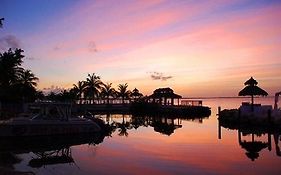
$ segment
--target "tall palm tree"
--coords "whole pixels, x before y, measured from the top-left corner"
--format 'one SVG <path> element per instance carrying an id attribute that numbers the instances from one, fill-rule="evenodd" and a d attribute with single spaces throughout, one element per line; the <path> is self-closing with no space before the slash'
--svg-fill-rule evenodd
<path id="1" fill-rule="evenodd" d="M 24 99 L 26 95 L 30 95 L 29 97 L 33 96 L 33 100 L 35 98 L 36 88 L 35 90 L 36 83 L 38 80 L 30 70 L 26 70 L 26 72 L 21 66 L 24 56 L 23 54 L 22 56 L 23 50 L 19 49 L 15 49 L 15 50 L 10 49 L 6 52 L 0 53 L 0 99 L 3 101 L 17 101 L 22 100 Z"/>
<path id="2" fill-rule="evenodd" d="M 100 89 L 103 83 L 101 82 L 103 81 L 101 81 L 99 76 L 95 75 L 95 73 L 91 74 L 88 74 L 88 76 L 86 80 L 86 93 L 89 97 L 90 95 L 90 100 L 94 101 L 93 102 L 94 104 L 95 99 L 99 94 L 100 93 Z"/>
<path id="3" fill-rule="evenodd" d="M 37 83 L 39 79 L 30 71 L 32 70 L 23 70 L 20 75 L 19 80 L 17 87 L 21 90 L 23 101 L 25 101 L 27 97 L 27 100 L 31 100 L 32 98 L 36 98 L 36 89 Z"/>
<path id="4" fill-rule="evenodd" d="M 23 50 L 19 49 L 17 49 L 14 51 L 11 49 L 10 48 L 7 52 L 1 53 L 0 54 L 0 85 L 5 88 L 17 82 L 23 70 L 24 69 L 20 67 L 23 61 L 22 60 L 23 56 L 24 57 L 22 54 Z"/>
<path id="5" fill-rule="evenodd" d="M 106 97 L 107 101 L 107 104 L 109 104 L 109 100 L 110 96 L 113 97 L 116 93 L 115 89 L 113 88 L 112 87 L 112 83 L 106 83 L 108 84 L 103 84 L 103 86 L 101 88 L 101 95 L 105 97 Z"/>
<path id="6" fill-rule="evenodd" d="M 86 82 L 84 81 L 78 81 L 77 85 L 75 84 L 73 84 L 74 88 L 73 86 L 73 90 L 78 98 L 80 102 L 78 103 L 82 104 L 82 96 L 85 90 L 86 86 Z"/>
<path id="7" fill-rule="evenodd" d="M 118 93 L 119 97 L 123 98 L 122 99 L 122 103 L 124 104 L 124 102 L 125 98 L 129 98 L 131 93 L 128 89 L 127 91 L 128 85 L 127 83 L 123 84 L 119 84 L 118 87 Z"/>

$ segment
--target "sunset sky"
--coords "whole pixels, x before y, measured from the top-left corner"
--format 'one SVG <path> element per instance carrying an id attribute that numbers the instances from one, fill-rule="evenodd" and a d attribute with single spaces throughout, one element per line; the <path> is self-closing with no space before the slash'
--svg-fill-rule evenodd
<path id="1" fill-rule="evenodd" d="M 270 96 L 281 89 L 281 0 L 181 0 L 141 0 L 137 1 L 131 0 L 87 0 L 0 0 L 0 18 L 4 16 L 3 26 L 0 30 L 0 53 L 10 48 L 22 48 L 26 57 L 24 67 L 32 70 L 40 79 L 38 88 L 42 89 L 54 86 L 69 88 L 80 80 L 84 80 L 88 73 L 95 73 L 100 76 L 103 82 L 112 82 L 115 87 L 120 83 L 128 83 L 130 89 L 137 88 L 145 94 L 149 94 L 155 89 L 161 87 L 172 87 L 175 92 L 185 97 L 208 96 L 237 96 L 238 92 L 244 87 L 243 83 L 252 76 L 259 82 L 259 86 L 268 91 Z"/>

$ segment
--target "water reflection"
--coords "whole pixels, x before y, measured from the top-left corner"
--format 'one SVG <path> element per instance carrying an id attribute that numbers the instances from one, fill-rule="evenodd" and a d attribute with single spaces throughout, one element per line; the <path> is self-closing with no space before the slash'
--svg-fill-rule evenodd
<path id="1" fill-rule="evenodd" d="M 103 142 L 105 135 L 99 134 L 86 134 L 81 135 L 61 136 L 28 137 L 20 138 L 0 138 L 0 174 L 14 174 L 12 173 L 34 174 L 31 172 L 20 172 L 14 170 L 14 165 L 19 163 L 23 160 L 18 156 L 26 153 L 32 153 L 32 158 L 28 162 L 28 166 L 32 168 L 38 168 L 45 167 L 49 165 L 60 164 L 70 164 L 75 162 L 71 154 L 71 147 L 77 145 L 88 144 L 93 146 Z"/>
<path id="2" fill-rule="evenodd" d="M 263 134 L 247 129 L 240 128 L 241 136 L 241 142 L 252 142 L 252 132 L 254 135 L 254 142 L 262 142 L 267 144 L 267 147 L 257 151 L 259 157 L 254 159 L 254 163 L 246 154 L 248 151 L 239 144 L 238 129 L 227 130 L 225 126 L 219 127 L 221 130 L 222 140 L 217 140 L 217 118 L 214 114 L 218 105 L 224 104 L 232 108 L 236 106 L 231 103 L 240 104 L 242 100 L 230 99 L 227 101 L 224 99 L 220 101 L 216 100 L 210 101 L 213 111 L 213 115 L 209 118 L 179 118 L 180 116 L 171 120 L 169 116 L 159 116 L 155 118 L 156 122 L 167 123 L 171 125 L 173 121 L 175 125 L 182 125 L 182 127 L 176 128 L 171 135 L 162 134 L 154 130 L 153 119 L 149 116 L 114 115 L 108 114 L 94 115 L 98 118 L 102 118 L 105 124 L 105 132 L 102 139 L 94 139 L 94 142 L 90 140 L 84 144 L 77 146 L 69 146 L 71 155 L 65 154 L 72 158 L 74 162 L 59 163 L 53 164 L 48 163 L 41 164 L 39 168 L 32 168 L 28 163 L 33 159 L 40 159 L 46 155 L 34 153 L 42 153 L 37 148 L 29 149 L 35 151 L 25 154 L 21 154 L 19 149 L 0 151 L 0 166 L 19 171 L 32 171 L 38 175 L 59 174 L 73 174 L 77 175 L 100 174 L 188 174 L 220 174 L 246 174 L 250 172 L 253 174 L 280 174 L 280 132 L 258 128 Z M 45 149 L 46 154 L 55 151 L 52 156 L 56 156 L 56 151 L 62 151 L 57 147 L 52 147 L 56 149 Z M 127 138 L 126 135 L 119 136 L 121 124 L 127 134 Z M 2 170 L 0 168 L 0 174 L 4 174 Z M 58 157 L 64 154 L 59 152 Z M 64 150 L 69 148 L 66 146 Z"/>
<path id="3" fill-rule="evenodd" d="M 10 152 L 1 152 L 0 155 L 0 167 L 3 167 L 1 168 L 5 167 L 5 169 L 14 169 L 14 164 L 18 163 L 22 161 L 22 159 L 21 159 L 16 155 Z M 1 169 L 0 172 L 1 174 Z"/>
<path id="4" fill-rule="evenodd" d="M 240 147 L 244 150 L 245 150 L 245 155 L 252 161 L 253 161 L 257 160 L 260 156 L 260 152 L 267 149 L 270 153 L 272 150 L 272 138 L 273 136 L 275 146 L 276 156 L 281 156 L 279 142 L 281 139 L 281 132 L 279 129 L 269 128 L 260 128 L 254 127 L 256 128 L 251 128 L 250 126 L 246 127 L 247 126 L 233 127 L 229 128 L 229 126 L 224 126 L 219 123 L 221 122 L 218 122 L 218 138 L 220 139 L 222 138 L 221 127 L 232 130 L 236 130 L 238 135 L 238 143 Z"/>
<path id="5" fill-rule="evenodd" d="M 275 146 L 276 151 L 276 155 L 280 157 L 281 157 L 281 154 L 279 145 L 279 141 L 281 141 L 281 134 L 279 133 L 275 133 L 274 135 L 273 133 Z"/>
<path id="6" fill-rule="evenodd" d="M 11 138 L 4 138 L 0 139 L 0 174 L 14 173 L 30 174 L 34 174 L 33 172 L 25 171 L 18 171 L 17 165 L 21 164 L 25 169 L 29 169 L 35 172 L 40 169 L 48 169 L 49 166 L 57 165 L 62 166 L 67 165 L 76 166 L 75 158 L 72 154 L 73 146 L 87 144 L 93 147 L 103 142 L 105 138 L 109 138 L 114 136 L 129 137 L 129 132 L 133 130 L 138 130 L 142 128 L 152 128 L 156 132 L 170 137 L 176 130 L 183 127 L 182 121 L 189 121 L 203 123 L 203 120 L 209 117 L 188 117 L 190 118 L 162 116 L 135 116 L 124 114 L 118 114 L 112 115 L 108 114 L 106 115 L 100 115 L 92 116 L 94 120 L 100 123 L 103 129 L 103 133 L 96 134 L 63 136 L 33 137 Z"/>
<path id="7" fill-rule="evenodd" d="M 71 149 L 70 147 L 66 148 L 65 148 L 57 150 L 48 151 L 34 152 L 34 153 L 36 156 L 36 158 L 33 158 L 30 160 L 28 165 L 33 168 L 41 168 L 39 167 L 55 164 L 63 164 L 67 163 L 71 164 L 74 163 L 74 159 L 72 158 Z"/>
<path id="8" fill-rule="evenodd" d="M 208 118 L 208 116 L 206 117 L 184 117 L 180 116 L 176 117 L 162 116 L 139 116 L 120 114 L 121 115 L 116 114 L 114 115 L 99 116 L 100 119 L 104 120 L 105 124 L 106 122 L 106 127 L 108 131 L 107 135 L 110 135 L 116 131 L 117 131 L 119 136 L 123 136 L 128 137 L 129 135 L 128 130 L 134 129 L 136 130 L 140 127 L 150 127 L 154 128 L 154 131 L 169 136 L 174 133 L 175 129 L 182 128 L 182 124 L 181 124 L 183 120 L 196 122 L 201 123 L 203 123 L 203 119 Z"/>
<path id="9" fill-rule="evenodd" d="M 267 142 L 255 140 L 255 136 L 258 136 L 258 134 L 251 133 L 249 134 L 244 132 L 244 134 L 242 131 L 238 130 L 238 140 L 240 147 L 246 150 L 246 156 L 253 161 L 259 157 L 259 152 L 264 149 L 268 147 L 269 149 L 270 152 L 271 150 L 271 142 Z M 251 135 L 251 139 L 250 140 L 244 139 L 243 140 L 241 135 L 245 136 L 250 135 Z M 270 137 L 269 133 L 268 136 L 269 137 Z"/>

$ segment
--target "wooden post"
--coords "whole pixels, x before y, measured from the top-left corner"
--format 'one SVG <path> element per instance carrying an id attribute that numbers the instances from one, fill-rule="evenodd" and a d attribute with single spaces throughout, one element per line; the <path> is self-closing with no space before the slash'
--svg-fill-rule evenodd
<path id="1" fill-rule="evenodd" d="M 221 139 L 221 127 L 219 119 L 218 122 L 218 139 Z"/>
<path id="2" fill-rule="evenodd" d="M 241 115 L 241 111 L 239 107 L 238 112 L 238 121 L 240 122 Z"/>
<path id="3" fill-rule="evenodd" d="M 272 149 L 271 136 L 271 135 L 268 131 L 268 150 L 271 151 Z"/>
<path id="4" fill-rule="evenodd" d="M 219 107 L 218 105 L 218 119 L 220 117 L 221 109 L 220 105 Z"/>
<path id="5" fill-rule="evenodd" d="M 271 110 L 269 108 L 268 113 L 268 121 L 270 125 L 272 121 L 271 114 Z"/>
<path id="6" fill-rule="evenodd" d="M 240 146 L 242 142 L 241 139 L 241 132 L 238 128 L 238 140 Z"/>

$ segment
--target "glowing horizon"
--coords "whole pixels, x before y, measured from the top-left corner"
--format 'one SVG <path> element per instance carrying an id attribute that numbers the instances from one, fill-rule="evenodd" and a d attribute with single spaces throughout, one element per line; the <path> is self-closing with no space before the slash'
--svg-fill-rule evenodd
<path id="1" fill-rule="evenodd" d="M 161 87 L 171 87 L 177 93 L 185 97 L 204 96 L 237 96 L 238 91 L 244 87 L 243 83 L 252 76 L 259 82 L 259 86 L 266 90 L 271 95 L 280 90 L 281 78 L 281 24 L 279 20 L 281 16 L 281 1 L 243 0 L 226 1 L 222 0 L 208 1 L 166 1 L 162 0 L 144 1 L 82 1 L 43 1 L 29 0 L 29 1 L 13 3 L 9 1 L 3 1 L 0 7 L 0 17 L 5 17 L 4 25 L 0 32 L 0 52 L 6 51 L 8 47 L 19 47 L 24 49 L 26 58 L 24 66 L 30 69 L 40 78 L 39 89 L 51 87 L 52 85 L 67 88 L 81 80 L 85 80 L 88 73 L 95 73 L 100 76 L 103 82 L 112 82 L 115 88 L 119 83 L 128 83 L 130 89 L 137 87 L 143 94 L 149 94 L 155 89 Z M 168 79 L 151 79 L 155 72 Z"/>

